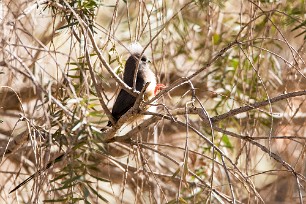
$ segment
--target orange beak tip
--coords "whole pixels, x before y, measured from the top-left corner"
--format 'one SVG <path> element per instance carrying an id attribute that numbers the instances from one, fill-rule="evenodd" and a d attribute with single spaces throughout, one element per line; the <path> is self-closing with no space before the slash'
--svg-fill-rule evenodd
<path id="1" fill-rule="evenodd" d="M 154 94 L 155 96 L 158 92 L 159 91 L 166 88 L 167 87 L 163 84 L 156 84 L 155 91 L 154 89 Z"/>
<path id="2" fill-rule="evenodd" d="M 163 89 L 167 87 L 163 84 L 158 84 L 155 86 L 159 89 Z"/>

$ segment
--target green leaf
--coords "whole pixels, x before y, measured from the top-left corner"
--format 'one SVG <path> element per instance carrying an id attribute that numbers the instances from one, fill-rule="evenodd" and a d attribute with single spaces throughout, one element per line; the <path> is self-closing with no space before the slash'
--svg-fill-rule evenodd
<path id="1" fill-rule="evenodd" d="M 178 201 L 175 199 L 168 202 L 166 203 L 169 204 L 178 204 L 176 203 L 183 204 L 187 204 L 188 203 L 184 198 L 180 197 L 179 196 Z"/>
<path id="2" fill-rule="evenodd" d="M 52 189 L 47 192 L 57 191 L 70 188 L 76 185 L 74 184 L 70 185 L 65 185 L 61 187 Z"/>
<path id="3" fill-rule="evenodd" d="M 184 198 L 180 197 L 179 200 L 180 204 L 181 203 L 187 204 L 188 203 Z"/>
<path id="4" fill-rule="evenodd" d="M 180 171 L 180 166 L 174 173 L 171 177 L 174 178 L 177 176 Z"/>
<path id="5" fill-rule="evenodd" d="M 43 200 L 43 202 L 52 202 L 53 203 L 58 202 L 65 203 L 66 200 L 67 202 L 67 198 L 65 199 L 51 199 L 53 200 L 49 199 L 51 200 L 46 199 L 48 200 Z"/>
<path id="6" fill-rule="evenodd" d="M 71 183 L 75 181 L 79 181 L 82 180 L 83 182 L 84 178 L 81 174 L 80 176 L 76 176 L 66 180 L 61 183 L 65 185 L 66 185 Z"/>
<path id="7" fill-rule="evenodd" d="M 232 149 L 233 149 L 233 147 L 230 141 L 228 136 L 227 135 L 223 135 L 221 139 L 222 142 L 224 143 L 225 147 Z"/>
<path id="8" fill-rule="evenodd" d="M 52 182 L 53 182 L 63 178 L 67 176 L 69 174 L 67 173 L 65 174 L 63 174 L 58 176 L 51 180 L 49 181 Z"/>
<path id="9" fill-rule="evenodd" d="M 295 36 L 296 37 L 298 37 L 306 33 L 306 30 L 302 32 Z M 304 36 L 304 38 L 305 38 L 305 37 Z"/>
<path id="10" fill-rule="evenodd" d="M 306 21 L 302 22 L 302 23 L 291 30 L 292 31 L 296 30 L 306 25 Z"/>
<path id="11" fill-rule="evenodd" d="M 59 31 L 66 28 L 71 27 L 78 24 L 78 22 L 72 22 L 74 23 L 70 23 L 66 25 L 61 27 L 58 29 L 56 30 Z"/>
<path id="12" fill-rule="evenodd" d="M 213 34 L 213 43 L 214 45 L 218 45 L 219 44 L 221 40 L 221 36 L 218 34 Z"/>
<path id="13" fill-rule="evenodd" d="M 72 202 L 70 203 L 77 203 L 77 201 L 84 200 L 83 198 L 72 198 L 71 200 Z"/>
<path id="14" fill-rule="evenodd" d="M 97 191 L 89 185 L 88 186 L 92 192 L 96 195 L 102 200 L 107 203 L 109 202 L 109 201 L 99 194 L 98 191 Z"/>
<path id="15" fill-rule="evenodd" d="M 95 176 L 91 174 L 89 174 L 90 176 L 100 181 L 105 182 L 109 182 L 111 181 L 100 177 Z"/>
<path id="16" fill-rule="evenodd" d="M 103 117 L 104 115 L 105 114 L 100 111 L 92 111 L 94 112 L 90 112 L 89 115 L 89 116 L 96 117 Z"/>
<path id="17" fill-rule="evenodd" d="M 90 194 L 90 192 L 87 187 L 86 189 L 86 186 L 82 185 L 82 189 L 84 197 L 87 198 Z"/>
<path id="18" fill-rule="evenodd" d="M 74 146 L 73 145 L 73 150 L 76 150 L 84 146 L 86 143 L 85 141 L 81 142 L 80 142 Z"/>
<path id="19" fill-rule="evenodd" d="M 236 69 L 239 65 L 239 60 L 236 58 L 234 58 L 230 60 L 230 66 Z"/>

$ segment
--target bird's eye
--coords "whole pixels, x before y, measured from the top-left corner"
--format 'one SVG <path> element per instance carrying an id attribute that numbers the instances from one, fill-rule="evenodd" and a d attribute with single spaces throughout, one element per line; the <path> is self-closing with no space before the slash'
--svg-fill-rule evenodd
<path id="1" fill-rule="evenodd" d="M 144 55 L 141 59 L 141 61 L 146 62 L 147 60 L 147 59 Z"/>

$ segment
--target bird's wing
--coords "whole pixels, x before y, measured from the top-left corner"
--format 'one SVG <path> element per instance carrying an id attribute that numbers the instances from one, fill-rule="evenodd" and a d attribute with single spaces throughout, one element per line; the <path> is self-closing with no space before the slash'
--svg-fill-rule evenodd
<path id="1" fill-rule="evenodd" d="M 135 97 L 129 94 L 124 90 L 122 89 L 119 94 L 115 102 L 112 110 L 112 114 L 116 121 L 132 107 L 133 107 L 134 103 L 135 103 L 136 99 Z"/>

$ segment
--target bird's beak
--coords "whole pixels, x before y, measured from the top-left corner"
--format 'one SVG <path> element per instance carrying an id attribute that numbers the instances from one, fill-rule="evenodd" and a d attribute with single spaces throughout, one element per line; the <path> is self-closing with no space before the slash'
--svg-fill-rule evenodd
<path id="1" fill-rule="evenodd" d="M 154 95 L 155 95 L 160 91 L 163 89 L 164 89 L 167 87 L 163 84 L 156 84 L 155 90 L 154 91 Z"/>

